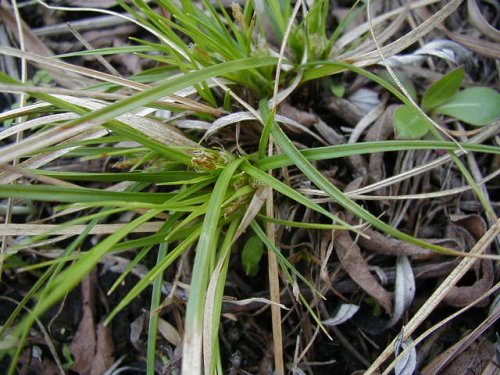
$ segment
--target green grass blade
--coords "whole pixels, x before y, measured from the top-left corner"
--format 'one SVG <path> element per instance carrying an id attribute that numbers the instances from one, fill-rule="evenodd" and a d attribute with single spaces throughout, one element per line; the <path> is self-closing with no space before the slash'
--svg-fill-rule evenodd
<path id="1" fill-rule="evenodd" d="M 116 232 L 107 237 L 102 241 L 87 252 L 74 264 L 68 268 L 53 281 L 44 292 L 44 298 L 40 300 L 33 311 L 35 316 L 39 316 L 71 290 L 85 277 L 110 250 L 111 248 L 134 229 L 159 214 L 161 210 L 150 210 L 150 211 L 126 224 Z"/>
<path id="2" fill-rule="evenodd" d="M 196 228 L 190 228 L 188 236 L 170 252 L 166 256 L 161 263 L 156 265 L 144 278 L 139 281 L 119 303 L 113 310 L 106 319 L 104 323 L 106 325 L 110 323 L 113 318 L 146 288 L 151 285 L 154 279 L 167 268 L 185 251 L 197 240 L 201 232 L 201 225 Z M 162 242 L 165 236 L 157 238 Z"/>
<path id="3" fill-rule="evenodd" d="M 272 187 L 275 190 L 287 196 L 297 202 L 315 211 L 320 213 L 334 221 L 344 226 L 344 229 L 354 230 L 352 226 L 331 213 L 309 198 L 306 197 L 287 185 L 263 171 L 251 165 L 251 164 L 247 162 L 242 165 L 242 169 L 251 177 L 260 182 Z"/>
<path id="4" fill-rule="evenodd" d="M 165 202 L 174 197 L 176 193 L 150 193 L 118 192 L 97 189 L 81 188 L 69 188 L 57 186 L 33 185 L 0 185 L 0 197 L 11 198 L 22 198 L 31 200 L 48 201 L 52 202 L 56 201 L 61 202 L 75 203 L 92 202 L 115 201 L 160 204 Z"/>
<path id="5" fill-rule="evenodd" d="M 279 219 L 259 214 L 256 216 L 264 221 L 288 227 L 299 228 L 319 230 L 346 230 L 345 226 L 328 224 L 301 222 L 292 221 Z"/>
<path id="6" fill-rule="evenodd" d="M 59 262 L 49 267 L 39 278 L 27 294 L 23 297 L 22 301 L 18 304 L 14 310 L 9 316 L 5 323 L 0 328 L 0 338 L 5 334 L 6 329 L 8 329 L 22 310 L 24 306 L 26 306 L 29 301 L 47 282 L 50 278 L 54 278 L 61 270 L 64 262 Z M 61 258 L 68 258 L 83 242 L 87 237 L 92 228 L 100 222 L 95 218 L 80 234 L 67 248 Z"/>
<path id="7" fill-rule="evenodd" d="M 399 99 L 405 104 L 411 108 L 415 108 L 419 117 L 429 125 L 429 130 L 436 139 L 440 140 L 444 140 L 443 136 L 435 127 L 435 126 L 418 107 L 399 90 L 388 81 L 362 68 L 347 63 L 327 61 L 318 61 L 302 65 L 306 70 L 303 77 L 304 81 L 311 79 L 333 74 L 345 70 L 349 70 L 366 77 L 371 80 L 379 84 L 385 88 Z M 491 221 L 496 221 L 496 215 L 489 201 L 481 188 L 477 183 L 467 168 L 462 162 L 454 153 L 450 153 L 450 157 L 457 166 L 485 209 Z M 319 65 L 321 66 L 316 69 L 312 67 Z"/>
<path id="8" fill-rule="evenodd" d="M 154 172 L 142 171 L 136 172 L 114 173 L 101 173 L 79 172 L 48 171 L 42 170 L 28 170 L 32 173 L 68 181 L 93 181 L 108 182 L 131 181 L 136 181 L 160 183 L 168 182 L 171 183 L 175 183 L 179 181 L 185 181 L 200 177 L 200 173 L 192 171 L 176 171 Z"/>
<path id="9" fill-rule="evenodd" d="M 152 292 L 150 310 L 148 331 L 147 352 L 147 375 L 155 375 L 156 350 L 156 346 L 158 327 L 158 314 L 155 312 L 160 303 L 162 285 L 163 281 L 163 273 L 161 273 L 153 280 L 153 288 Z M 159 248 L 157 259 L 157 264 L 161 263 L 161 262 L 166 255 L 168 246 L 166 243 L 162 243 Z"/>
<path id="10" fill-rule="evenodd" d="M 146 245 L 134 258 L 127 266 L 125 270 L 121 274 L 109 289 L 107 293 L 109 295 L 117 288 L 130 273 L 133 269 L 149 252 L 154 244 Z M 162 227 L 157 234 L 162 234 L 163 232 L 165 237 L 172 229 L 172 228 L 182 216 L 184 213 L 174 213 Z"/>
<path id="11" fill-rule="evenodd" d="M 183 357 L 183 372 L 188 373 L 201 373 L 202 347 L 203 313 L 207 286 L 210 268 L 210 262 L 213 258 L 217 247 L 217 241 L 218 233 L 220 229 L 218 225 L 221 215 L 222 205 L 232 177 L 236 170 L 243 160 L 242 158 L 234 160 L 223 169 L 213 189 L 209 202 L 196 252 L 195 260 L 193 267 L 189 298 L 186 313 L 185 332 L 183 346 L 185 353 L 191 353 L 190 358 Z"/>
<path id="12" fill-rule="evenodd" d="M 346 196 L 303 156 L 278 125 L 273 127 L 272 134 L 276 142 L 283 151 L 290 159 L 317 187 L 321 189 L 337 202 L 337 203 L 356 216 L 364 220 L 380 230 L 395 237 L 438 252 L 449 255 L 456 255 L 457 252 L 441 246 L 432 244 L 409 235 L 396 229 L 382 221 Z"/>
<path id="13" fill-rule="evenodd" d="M 267 149 L 271 132 L 272 127 L 274 122 L 275 122 L 276 108 L 270 111 L 266 99 L 262 99 L 259 103 L 259 108 L 262 118 L 264 122 L 264 128 L 261 134 L 259 142 L 258 153 L 258 160 L 263 159 L 267 153 Z"/>
<path id="14" fill-rule="evenodd" d="M 331 159 L 355 155 L 368 154 L 380 152 L 405 151 L 412 150 L 438 150 L 457 151 L 459 148 L 454 142 L 425 140 L 408 140 L 406 141 L 392 140 L 390 141 L 362 142 L 358 143 L 337 145 L 300 150 L 300 152 L 308 161 L 315 161 Z M 267 157 L 256 162 L 256 166 L 262 170 L 268 170 L 293 165 L 292 160 L 284 153 Z M 468 151 L 496 154 L 500 154 L 500 149 L 495 146 L 472 144 L 461 144 L 462 147 Z"/>
<path id="15" fill-rule="evenodd" d="M 38 318 L 49 308 L 77 286 L 81 281 L 97 264 L 102 257 L 106 255 L 110 248 L 135 228 L 155 216 L 161 212 L 152 210 L 129 223 L 115 233 L 111 235 L 87 252 L 74 264 L 56 277 L 42 290 L 41 296 L 32 313 L 25 317 L 16 330 L 17 335 L 23 337 L 35 321 Z M 10 373 L 14 373 L 17 360 L 14 358 L 10 369 Z"/>
<path id="16" fill-rule="evenodd" d="M 307 285 L 310 289 L 314 291 L 322 298 L 324 298 L 319 290 L 297 270 L 293 264 L 283 255 L 278 247 L 272 243 L 265 233 L 256 221 L 253 221 L 250 225 L 252 229 L 259 238 L 270 250 L 276 254 L 278 261 L 283 269 L 289 270 L 293 273 Z M 293 282 L 293 279 L 290 278 L 289 282 Z"/>
<path id="17" fill-rule="evenodd" d="M 277 58 L 271 57 L 260 57 L 262 58 L 251 57 L 232 61 L 210 66 L 187 74 L 180 77 L 168 78 L 160 82 L 155 86 L 117 102 L 95 111 L 88 113 L 77 119 L 68 122 L 67 126 L 74 126 L 85 122 L 92 121 L 106 122 L 126 113 L 132 112 L 139 107 L 146 106 L 152 102 L 174 93 L 177 91 L 199 83 L 204 80 L 224 75 L 229 73 L 238 72 L 254 68 L 275 65 L 277 62 Z"/>
<path id="18" fill-rule="evenodd" d="M 133 140 L 144 145 L 149 147 L 154 150 L 167 157 L 187 165 L 191 165 L 191 156 L 185 153 L 186 150 L 180 147 L 173 147 L 157 141 L 145 135 L 141 132 L 126 125 L 119 121 L 109 118 L 106 127 L 129 140 Z M 31 93 L 31 96 L 38 99 L 52 104 L 58 108 L 63 109 L 81 115 L 79 119 L 74 120 L 79 124 L 88 120 L 79 121 L 86 116 L 90 116 L 93 112 L 79 107 L 60 98 L 44 93 Z M 10 83 L 21 84 L 21 83 L 0 71 L 0 82 L 5 82 Z M 4 148 L 7 150 L 0 150 L 0 157 L 9 157 L 13 146 Z M 71 120 L 66 126 L 71 126 L 75 124 Z M 100 110 L 106 110 L 107 106 Z M 115 102 L 113 105 L 119 104 Z M 176 138 L 180 138 L 177 134 Z"/>
<path id="19" fill-rule="evenodd" d="M 210 281 L 209 288 L 206 299 L 206 303 L 212 307 L 204 311 L 204 338 L 203 348 L 205 368 L 210 368 L 208 373 L 215 374 L 215 366 L 220 363 L 220 358 L 218 334 L 220 325 L 220 317 L 222 309 L 223 295 L 233 240 L 235 234 L 240 223 L 241 217 L 236 220 L 231 221 L 226 233 L 219 252 L 218 263 Z M 210 285 L 216 284 L 214 290 L 210 291 Z M 209 300 L 212 296 L 213 300 Z"/>
<path id="20" fill-rule="evenodd" d="M 113 47 L 99 48 L 90 50 L 86 50 L 56 55 L 53 57 L 60 58 L 76 57 L 85 56 L 95 56 L 99 55 L 102 56 L 118 54 L 133 54 L 143 52 L 155 52 L 158 50 L 153 47 L 149 46 L 136 45 L 132 46 L 127 46 Z"/>

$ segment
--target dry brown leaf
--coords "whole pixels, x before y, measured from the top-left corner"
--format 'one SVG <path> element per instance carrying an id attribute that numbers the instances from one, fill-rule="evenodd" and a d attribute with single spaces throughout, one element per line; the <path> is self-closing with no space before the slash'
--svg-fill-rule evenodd
<path id="1" fill-rule="evenodd" d="M 43 56 L 49 56 L 53 54 L 40 39 L 34 34 L 26 23 L 22 21 L 23 36 L 26 50 Z M 12 34 L 13 34 L 17 41 L 19 41 L 18 24 L 17 26 L 16 18 L 13 11 L 3 6 L 0 6 L 0 18 Z"/>
<path id="2" fill-rule="evenodd" d="M 429 365 L 424 368 L 421 374 L 424 375 L 433 375 L 437 373 L 444 375 L 467 375 L 480 374 L 486 366 L 493 356 L 493 343 L 487 339 L 478 344 L 472 344 L 469 348 L 459 355 L 445 368 L 441 370 L 439 365 L 441 361 L 447 360 L 449 355 L 448 352 L 451 348 L 438 357 Z"/>
<path id="3" fill-rule="evenodd" d="M 330 126 L 321 120 L 314 124 L 314 127 L 327 142 L 331 145 L 345 144 L 346 140 L 344 136 L 335 131 L 333 127 Z"/>
<path id="4" fill-rule="evenodd" d="M 424 375 L 431 375 L 439 372 L 455 360 L 462 356 L 464 352 L 468 351 L 477 339 L 499 319 L 500 315 L 500 309 L 497 308 L 471 332 L 439 355 L 430 363 L 425 367 L 422 373 Z M 488 367 L 488 362 L 483 365 Z M 493 345 L 491 342 L 491 347 L 493 350 Z"/>
<path id="5" fill-rule="evenodd" d="M 467 305 L 481 296 L 489 289 L 492 287 L 494 280 L 494 272 L 492 260 L 481 260 L 481 266 L 482 276 L 476 282 L 469 286 L 453 286 L 444 298 L 444 302 L 450 305 L 458 307 L 462 307 Z M 487 299 L 483 302 L 477 306 L 483 306 L 488 304 Z"/>
<path id="6" fill-rule="evenodd" d="M 318 120 L 318 116 L 312 113 L 307 112 L 300 110 L 296 107 L 292 106 L 286 102 L 281 102 L 279 109 L 279 114 L 289 118 L 307 127 L 314 125 Z"/>
<path id="7" fill-rule="evenodd" d="M 388 237 L 372 229 L 368 228 L 364 232 L 369 238 L 360 237 L 359 242 L 362 247 L 368 250 L 389 255 L 404 256 L 416 256 L 420 257 L 425 256 L 429 256 L 433 254 L 433 252 L 427 249 L 425 249 L 411 243 Z"/>
<path id="8" fill-rule="evenodd" d="M 25 46 L 25 50 L 41 56 L 49 56 L 53 55 L 52 51 L 40 40 L 36 34 L 32 32 L 28 25 L 22 21 L 22 29 Z M 52 73 L 51 75 L 56 82 L 64 87 L 73 88 L 83 87 L 81 82 L 85 80 L 81 77 L 76 77 L 71 73 L 49 66 L 45 66 L 46 70 Z M 19 40 L 19 36 L 17 24 L 15 16 L 11 10 L 4 7 L 5 6 L 0 6 L 0 18 L 17 40 Z"/>
<path id="9" fill-rule="evenodd" d="M 164 338 L 170 343 L 174 346 L 177 347 L 181 344 L 182 340 L 180 335 L 176 328 L 171 324 L 165 320 L 161 318 L 158 318 L 158 329 L 163 338 Z"/>
<path id="10" fill-rule="evenodd" d="M 366 292 L 374 298 L 383 308 L 389 316 L 392 312 L 392 293 L 383 288 L 369 271 L 368 264 L 362 255 L 359 247 L 351 238 L 349 232 L 340 232 L 335 233 L 334 244 L 337 255 L 338 256 L 342 266 L 353 280 Z"/>
<path id="11" fill-rule="evenodd" d="M 467 305 L 471 302 L 478 298 L 492 286 L 494 282 L 494 268 L 491 260 L 482 260 L 480 263 L 481 277 L 477 276 L 478 278 L 476 282 L 469 286 L 455 286 L 452 288 L 444 299 L 444 301 L 450 305 L 458 307 L 462 307 Z M 485 221 L 478 215 L 467 215 L 465 216 L 452 216 L 451 219 L 455 225 L 467 232 L 462 234 L 465 236 L 468 234 L 477 241 L 486 233 L 487 225 Z M 486 299 L 479 307 L 489 303 Z M 479 269 L 476 269 L 476 274 L 479 274 Z"/>
<path id="12" fill-rule="evenodd" d="M 393 123 L 394 111 L 399 107 L 396 105 L 389 105 L 385 111 L 368 131 L 365 137 L 365 142 L 381 141 L 389 139 L 394 132 Z M 371 182 L 377 182 L 383 180 L 383 161 L 384 153 L 375 153 L 369 155 L 369 164 L 368 169 Z M 383 194 L 384 194 L 384 191 L 378 191 Z"/>
<path id="13" fill-rule="evenodd" d="M 328 100 L 327 107 L 328 109 L 337 116 L 344 120 L 348 123 L 353 126 L 357 124 L 365 115 L 360 108 L 347 99 L 336 97 L 332 97 Z"/>
<path id="14" fill-rule="evenodd" d="M 365 137 L 365 141 L 368 142 L 382 141 L 390 138 L 394 132 L 393 123 L 394 111 L 400 106 L 396 105 L 389 105 L 383 114 L 368 131 Z"/>
<path id="15" fill-rule="evenodd" d="M 456 215 L 452 215 L 450 218 L 455 224 L 459 225 L 464 228 L 474 237 L 476 241 L 480 239 L 484 234 L 487 230 L 487 225 L 483 218 L 478 215 L 464 215 L 460 216 Z"/>
<path id="16" fill-rule="evenodd" d="M 97 342 L 95 355 L 93 359 L 90 374 L 93 375 L 101 375 L 105 373 L 113 363 L 114 361 L 113 353 L 114 349 L 110 328 L 106 326 L 102 323 L 98 323 L 96 334 Z"/>
<path id="17" fill-rule="evenodd" d="M 104 374 L 114 361 L 113 354 L 114 347 L 111 336 L 111 330 L 100 322 L 96 328 L 94 307 L 96 298 L 95 295 L 96 274 L 94 270 L 90 275 L 82 281 L 82 292 L 83 314 L 77 331 L 70 345 L 70 349 L 75 360 L 71 369 L 81 375 L 99 375 Z"/>
<path id="18" fill-rule="evenodd" d="M 95 272 L 82 281 L 81 288 L 82 292 L 83 314 L 76 333 L 71 343 L 70 347 L 74 360 L 72 370 L 82 375 L 86 375 L 91 373 L 92 364 L 96 351 L 96 328 L 94 318 L 94 313 L 93 309 L 95 300 L 94 289 L 92 278 L 95 277 Z"/>
<path id="19" fill-rule="evenodd" d="M 140 315 L 135 319 L 135 320 L 130 323 L 130 341 L 133 346 L 138 350 L 141 350 L 142 347 L 143 349 L 144 343 L 141 339 L 142 334 L 146 328 L 145 320 L 145 313 L 144 313 Z"/>
<path id="20" fill-rule="evenodd" d="M 500 31 L 487 22 L 480 10 L 477 0 L 468 0 L 467 4 L 469 19 L 471 23 L 488 38 L 496 42 L 500 42 Z"/>
<path id="21" fill-rule="evenodd" d="M 447 225 L 445 229 L 445 233 L 444 238 L 452 239 L 455 244 L 459 250 L 465 251 L 471 248 L 475 243 L 474 237 L 464 228 L 450 221 Z"/>
<path id="22" fill-rule="evenodd" d="M 500 59 L 500 45 L 497 43 L 491 42 L 477 38 L 452 32 L 446 32 L 446 35 L 451 39 L 467 48 L 484 56 L 489 57 L 495 59 Z"/>

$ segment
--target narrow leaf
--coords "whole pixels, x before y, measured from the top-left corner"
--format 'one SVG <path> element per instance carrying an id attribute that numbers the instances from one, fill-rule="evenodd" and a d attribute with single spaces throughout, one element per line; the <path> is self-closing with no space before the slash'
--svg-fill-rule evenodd
<path id="1" fill-rule="evenodd" d="M 331 159 L 354 155 L 369 154 L 379 152 L 401 151 L 412 150 L 434 150 L 439 149 L 451 151 L 458 150 L 458 146 L 452 142 L 425 140 L 393 140 L 389 141 L 364 142 L 306 149 L 299 152 L 309 161 L 315 161 Z M 257 167 L 263 170 L 274 169 L 287 166 L 292 165 L 291 159 L 285 154 L 277 154 L 265 158 L 257 162 Z M 500 149 L 495 146 L 468 144 L 463 144 L 459 145 L 468 151 L 500 154 Z"/>
<path id="2" fill-rule="evenodd" d="M 161 295 L 161 290 L 163 282 L 163 273 L 161 273 L 153 280 L 153 289 L 151 299 L 148 333 L 147 354 L 147 375 L 154 375 L 155 373 L 156 349 L 159 315 L 153 312 L 159 307 Z M 162 243 L 159 248 L 157 259 L 157 264 L 161 263 L 162 259 L 167 255 L 167 243 Z"/>
<path id="3" fill-rule="evenodd" d="M 353 227 L 316 203 L 311 199 L 301 194 L 289 186 L 268 174 L 253 166 L 249 163 L 244 163 L 241 168 L 250 176 L 260 182 L 270 186 L 275 190 L 285 195 L 299 203 L 307 207 L 324 215 L 337 223 L 345 225 L 345 229 L 353 229 Z"/>
<path id="4" fill-rule="evenodd" d="M 422 107 L 425 112 L 429 111 L 445 103 L 453 97 L 457 93 L 464 78 L 464 68 L 460 67 L 447 74 L 429 87 L 424 94 L 422 101 Z"/>
<path id="5" fill-rule="evenodd" d="M 118 201 L 127 202 L 164 203 L 176 195 L 172 193 L 155 193 L 117 192 L 97 189 L 79 188 L 69 188 L 57 186 L 33 185 L 18 185 L 14 186 L 8 185 L 0 185 L 0 197 L 11 198 L 20 198 L 32 200 L 66 202 L 74 202 L 78 203 L 91 202 Z"/>
<path id="6" fill-rule="evenodd" d="M 185 353 L 191 353 L 189 358 L 183 357 L 183 373 L 196 374 L 201 373 L 202 365 L 202 346 L 203 314 L 207 289 L 210 275 L 210 262 L 214 255 L 217 249 L 218 235 L 220 230 L 219 223 L 221 215 L 221 211 L 225 195 L 233 175 L 242 161 L 242 159 L 235 159 L 223 169 L 214 187 L 208 203 L 207 212 L 204 219 L 202 229 L 196 250 L 196 254 L 192 274 L 189 299 L 187 304 L 185 330 L 183 347 Z"/>

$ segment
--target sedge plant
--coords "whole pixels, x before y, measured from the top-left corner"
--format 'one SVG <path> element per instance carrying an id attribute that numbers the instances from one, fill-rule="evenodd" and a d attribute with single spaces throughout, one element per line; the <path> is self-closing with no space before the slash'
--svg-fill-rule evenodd
<path id="1" fill-rule="evenodd" d="M 265 230 L 267 224 L 321 230 L 348 230 L 363 235 L 361 228 L 350 224 L 324 206 L 296 190 L 271 171 L 294 166 L 343 210 L 386 234 L 445 255 L 463 255 L 455 251 L 420 239 L 387 224 L 334 185 L 318 168 L 315 162 L 377 152 L 442 149 L 454 156 L 462 151 L 498 154 L 498 148 L 480 144 L 458 144 L 435 133 L 435 140 L 405 140 L 356 143 L 299 150 L 282 124 L 277 105 L 303 84 L 346 71 L 367 77 L 410 107 L 414 104 L 390 82 L 348 61 L 332 61 L 357 45 L 336 49 L 336 43 L 352 16 L 364 10 L 364 4 L 357 1 L 349 16 L 330 33 L 326 13 L 330 1 L 317 1 L 310 7 L 297 1 L 300 17 L 291 17 L 294 9 L 291 1 L 250 1 L 227 9 L 217 2 L 158 0 L 159 13 L 149 1 L 118 2 L 149 37 L 131 38 L 132 46 L 78 52 L 71 56 L 133 53 L 155 63 L 153 68 L 127 78 L 97 73 L 61 61 L 5 47 L 0 49 L 3 54 L 22 58 L 43 68 L 57 63 L 67 74 L 78 74 L 84 87 L 59 91 L 50 87 L 40 90 L 28 83 L 0 73 L 0 89 L 26 93 L 32 101 L 22 109 L 6 111 L 0 117 L 4 122 L 23 116 L 23 120 L 7 129 L 4 140 L 23 130 L 30 131 L 24 139 L 0 149 L 0 163 L 21 162 L 0 174 L 0 197 L 10 200 L 14 207 L 44 201 L 54 203 L 52 215 L 45 219 L 61 223 L 21 241 L 10 242 L 2 251 L 2 272 L 20 267 L 39 276 L 37 281 L 0 330 L 0 336 L 12 343 L 0 354 L 11 356 L 10 374 L 14 372 L 33 323 L 74 289 L 106 256 L 135 251 L 133 259 L 108 292 L 113 294 L 123 281 L 130 278 L 133 268 L 154 252 L 156 263 L 112 310 L 104 322 L 108 324 L 138 296 L 152 286 L 147 355 L 148 374 L 154 374 L 156 361 L 156 336 L 163 274 L 189 251 L 193 260 L 184 326 L 183 346 L 186 360 L 183 364 L 183 374 L 221 373 L 225 370 L 217 337 L 226 280 L 232 251 L 244 232 L 251 234 L 244 247 L 243 266 L 250 275 L 259 265 L 265 246 L 275 255 L 285 280 L 293 284 L 297 279 L 321 298 L 319 290 L 299 271 Z M 322 222 L 306 223 L 284 220 L 263 213 L 263 187 L 318 214 Z M 206 136 L 235 123 L 259 128 L 259 138 L 239 152 L 222 148 Z M 55 233 L 71 233 L 77 224 L 86 226 L 54 261 L 31 265 L 23 262 L 23 249 L 45 242 L 54 247 L 59 240 Z M 58 163 L 75 161 L 83 162 L 112 160 L 116 171 L 103 173 L 52 168 Z M 84 241 L 115 216 L 131 212 L 133 218 L 87 249 Z M 321 326 L 317 312 L 303 295 L 300 299 Z M 146 228 L 155 228 L 138 239 L 132 236 Z M 182 134 L 177 127 L 193 127 L 196 131 Z M 268 155 L 269 145 L 277 145 L 277 155 Z M 23 314 L 23 307 L 30 306 L 30 314 Z M 482 191 L 475 186 L 474 191 L 481 196 Z"/>

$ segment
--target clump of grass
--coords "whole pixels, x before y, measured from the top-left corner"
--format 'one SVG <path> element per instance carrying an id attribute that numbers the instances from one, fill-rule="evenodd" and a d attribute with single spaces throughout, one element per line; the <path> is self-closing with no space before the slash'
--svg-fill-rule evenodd
<path id="1" fill-rule="evenodd" d="M 416 104 L 390 82 L 356 65 L 353 56 L 347 61 L 331 61 L 331 57 L 354 51 L 355 47 L 336 50 L 335 43 L 342 34 L 350 16 L 330 33 L 326 18 L 329 1 L 316 1 L 310 9 L 300 1 L 293 7 L 289 1 L 247 2 L 243 8 L 235 5 L 229 10 L 205 0 L 198 5 L 191 1 L 159 0 L 160 13 L 145 1 L 136 0 L 129 3 L 119 2 L 141 27 L 158 40 L 133 38 L 134 46 L 82 52 L 78 54 L 138 53 L 142 58 L 157 62 L 156 67 L 127 79 L 96 73 L 51 59 L 4 47 L 2 53 L 45 66 L 53 64 L 84 77 L 92 76 L 101 82 L 87 81 L 82 94 L 74 89 L 62 92 L 35 89 L 2 73 L 0 79 L 3 87 L 25 92 L 34 101 L 21 111 L 12 110 L 0 115 L 3 121 L 26 115 L 23 122 L 13 127 L 12 135 L 25 127 L 32 132 L 29 136 L 0 150 L 0 162 L 4 164 L 21 159 L 15 169 L 5 169 L 0 178 L 0 196 L 13 200 L 58 202 L 53 208 L 54 214 L 63 224 L 3 250 L 3 269 L 16 269 L 22 250 L 53 237 L 53 233 L 84 224 L 85 229 L 53 263 L 42 264 L 39 279 L 0 330 L 0 335 L 13 334 L 17 339 L 16 345 L 8 348 L 13 373 L 33 323 L 79 284 L 106 256 L 135 249 L 139 252 L 111 289 L 110 294 L 150 252 L 158 252 L 156 263 L 113 309 L 106 319 L 107 324 L 152 284 L 151 310 L 158 308 L 163 273 L 191 249 L 194 259 L 186 311 L 183 342 L 184 352 L 183 374 L 223 373 L 223 366 L 218 341 L 218 332 L 225 282 L 234 245 L 246 230 L 275 256 L 285 280 L 295 286 L 298 280 L 313 291 L 316 298 L 322 298 L 321 292 L 283 254 L 269 228 L 276 224 L 322 230 L 349 230 L 363 236 L 362 228 L 350 224 L 311 198 L 296 191 L 272 172 L 292 165 L 337 204 L 338 208 L 388 235 L 446 255 L 463 255 L 457 251 L 419 239 L 388 224 L 349 197 L 319 170 L 313 162 L 348 156 L 380 152 L 439 148 L 448 151 L 487 209 L 491 210 L 486 198 L 456 154 L 462 150 L 498 154 L 498 149 L 484 145 L 460 144 L 445 140 L 424 115 L 422 119 L 437 139 L 432 141 L 415 140 L 370 142 L 299 150 L 278 120 L 278 106 L 305 83 L 349 70 L 380 85 L 412 109 Z M 258 124 L 258 137 L 238 153 L 223 150 L 208 138 L 204 145 L 196 143 L 204 134 L 194 132 L 187 136 L 165 122 L 187 122 L 215 134 L 214 123 L 231 125 L 237 122 Z M 272 200 L 273 192 L 316 213 L 322 220 L 317 223 L 285 222 L 261 212 L 264 203 Z M 43 167 L 56 160 L 60 161 L 113 159 L 124 172 L 86 173 L 79 170 L 61 171 Z M 85 251 L 78 251 L 91 232 L 118 214 L 132 212 L 133 219 Z M 155 316 L 150 321 L 147 357 L 148 374 L 155 373 Z M 148 224 L 155 224 L 155 232 L 138 239 L 129 238 Z M 319 315 L 300 292 L 298 298 L 321 326 Z M 8 184 L 22 176 L 32 179 L 32 183 Z M 176 114 L 165 120 L 157 110 L 166 110 Z M 31 305 L 31 313 L 19 320 L 23 307 Z M 364 9 L 357 1 L 350 14 L 355 14 Z M 276 368 L 283 369 L 283 359 L 277 356 Z M 255 266 L 255 258 L 249 257 L 247 266 Z M 279 155 L 268 154 L 277 148 Z M 301 17 L 297 20 L 295 15 L 300 9 Z"/>

